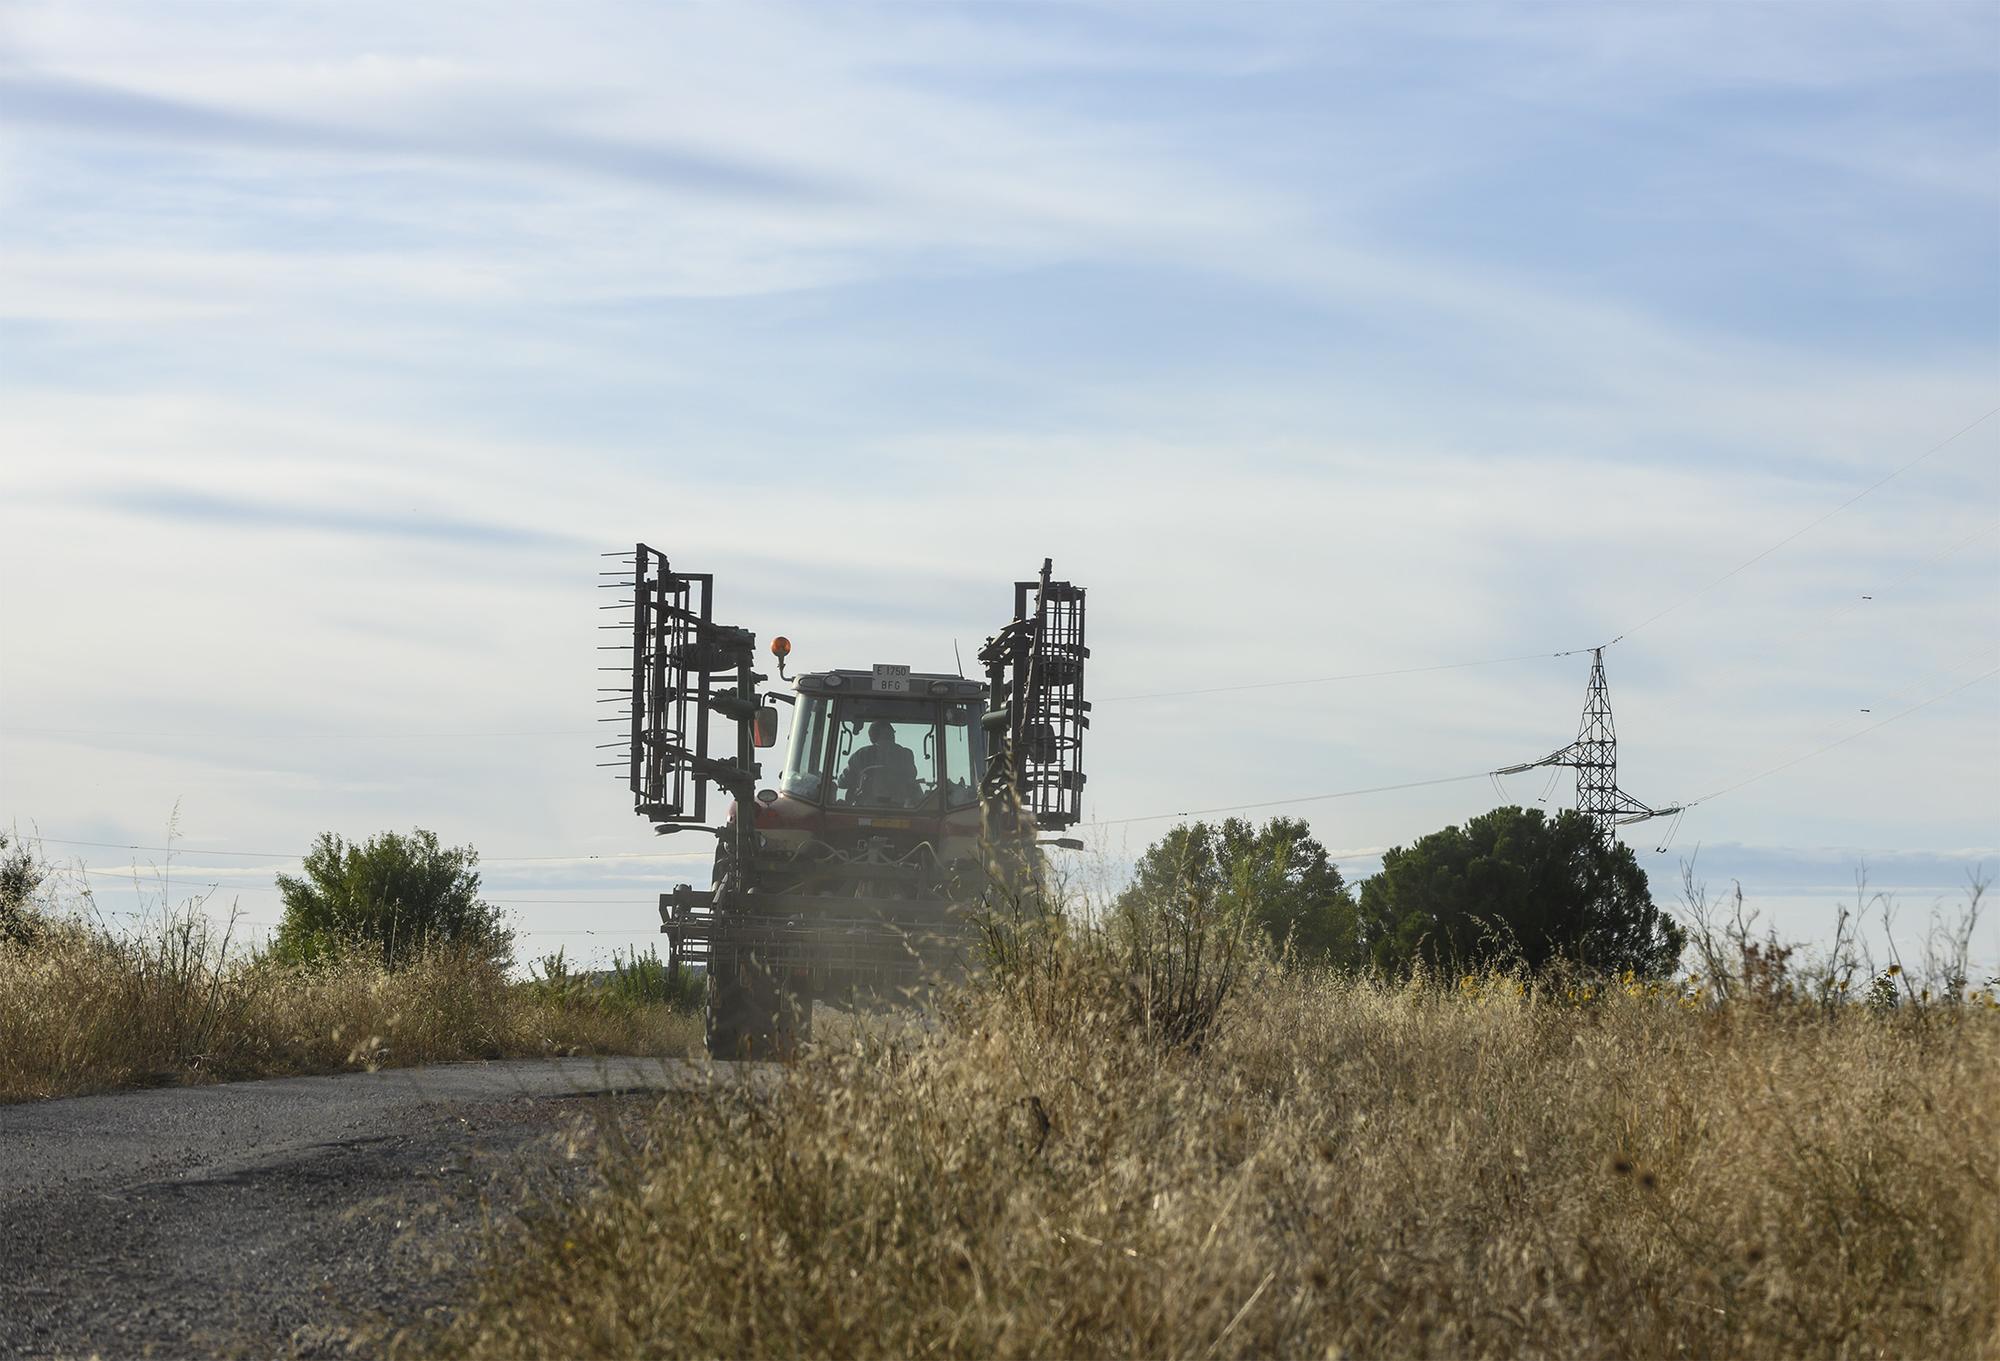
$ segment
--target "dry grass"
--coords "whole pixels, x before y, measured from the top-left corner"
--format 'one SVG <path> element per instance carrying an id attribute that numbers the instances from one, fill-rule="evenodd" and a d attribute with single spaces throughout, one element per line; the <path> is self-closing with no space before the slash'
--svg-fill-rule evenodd
<path id="1" fill-rule="evenodd" d="M 536 1214 L 502 1250 L 481 1297 L 428 1346 L 453 1355 L 1095 1356 L 1390 1355 L 2000 1356 L 2000 1016 L 1976 1005 L 1916 1010 L 1703 1003 L 1670 990 L 1615 985 L 1586 1001 L 1496 978 L 1444 988 L 1264 974 L 1231 1004 L 1198 1051 L 1159 1042 L 1104 988 L 1082 988 L 1080 1024 L 1055 1025 L 1004 988 L 966 1001 L 934 1032 L 822 1050 L 756 1086 L 726 1082 L 664 1104 L 642 1136 L 604 1155 L 602 1190 Z"/>
<path id="2" fill-rule="evenodd" d="M 699 1040 L 700 1021 L 659 1006 L 619 1007 L 579 992 L 511 983 L 496 965 L 472 952 L 436 951 L 393 973 L 365 954 L 303 968 L 225 950 L 225 939 L 193 909 L 167 914 L 141 933 L 119 936 L 78 920 L 46 919 L 30 934 L 0 944 L 0 1101 L 32 1099 L 137 1084 L 275 1076 L 481 1058 L 566 1053 L 684 1054 Z"/>

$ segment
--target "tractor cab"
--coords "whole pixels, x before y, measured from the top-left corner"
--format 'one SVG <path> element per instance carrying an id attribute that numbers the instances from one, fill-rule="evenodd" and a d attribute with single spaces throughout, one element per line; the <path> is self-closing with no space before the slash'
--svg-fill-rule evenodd
<path id="1" fill-rule="evenodd" d="M 899 668 L 878 668 L 875 672 L 833 671 L 800 676 L 791 736 L 779 788 L 780 796 L 832 810 L 906 811 L 933 815 L 977 806 L 984 761 L 981 724 L 985 687 L 979 682 L 951 676 L 912 675 Z"/>

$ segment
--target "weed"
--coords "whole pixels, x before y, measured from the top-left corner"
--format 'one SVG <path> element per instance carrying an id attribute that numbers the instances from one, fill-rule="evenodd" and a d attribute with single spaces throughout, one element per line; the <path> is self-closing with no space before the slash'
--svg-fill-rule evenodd
<path id="1" fill-rule="evenodd" d="M 639 987 L 611 996 L 609 1004 L 570 1006 L 529 984 L 512 982 L 483 946 L 432 948 L 389 970 L 372 941 L 301 964 L 234 947 L 231 924 L 215 925 L 200 898 L 168 908 L 162 898 L 138 930 L 114 932 L 76 912 L 39 914 L 35 932 L 0 941 L 0 1101 L 51 1096 L 137 1083 L 241 1078 L 489 1057 L 568 1053 L 683 1054 L 699 1028 Z"/>
<path id="2" fill-rule="evenodd" d="M 1586 1007 L 1536 979 L 1507 975 L 1399 983 L 1261 970 L 1206 1018 L 1199 1047 L 1150 1026 L 1130 984 L 1130 942 L 1038 903 L 988 924 L 998 965 L 931 1030 L 823 1048 L 755 1083 L 721 1081 L 663 1105 L 649 1133 L 605 1155 L 601 1190 L 551 1206 L 503 1244 L 481 1295 L 427 1345 L 446 1355 L 910 1355 L 1163 1356 L 1469 1354 L 1822 1356 L 1991 1354 L 2000 1340 L 2000 1226 L 1991 1133 L 2000 1109 L 2000 1018 L 1988 1009 L 1825 1008 L 1798 986 L 1718 1004 L 1696 984 L 1605 981 Z M 1179 969 L 1198 958 L 1187 935 L 1144 946 L 1181 950 Z"/>

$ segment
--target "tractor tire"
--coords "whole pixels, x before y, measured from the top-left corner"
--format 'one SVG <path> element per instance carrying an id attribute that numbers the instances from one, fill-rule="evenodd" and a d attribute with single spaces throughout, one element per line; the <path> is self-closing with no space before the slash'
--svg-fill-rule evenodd
<path id="1" fill-rule="evenodd" d="M 704 1013 L 704 1031 L 706 1051 L 711 1059 L 730 1060 L 747 1057 L 745 1027 L 749 1010 L 732 963 L 725 968 L 717 961 L 711 961 L 707 979 Z"/>
<path id="2" fill-rule="evenodd" d="M 766 1061 L 793 1058 L 810 1035 L 812 999 L 810 989 L 772 978 L 752 960 L 732 958 L 711 963 L 705 1009 L 705 1037 L 707 1052 L 712 1059 Z"/>

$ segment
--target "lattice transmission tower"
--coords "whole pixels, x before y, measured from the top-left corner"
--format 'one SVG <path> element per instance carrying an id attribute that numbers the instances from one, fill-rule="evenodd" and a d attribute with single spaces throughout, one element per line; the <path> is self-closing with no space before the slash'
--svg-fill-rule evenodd
<path id="1" fill-rule="evenodd" d="M 1595 648 L 1585 704 L 1576 741 L 1541 759 L 1496 770 L 1494 776 L 1516 774 L 1542 767 L 1569 767 L 1576 770 L 1576 809 L 1593 822 L 1600 837 L 1608 840 L 1614 827 L 1680 813 L 1680 805 L 1655 809 L 1617 787 L 1617 743 L 1601 648 Z"/>

